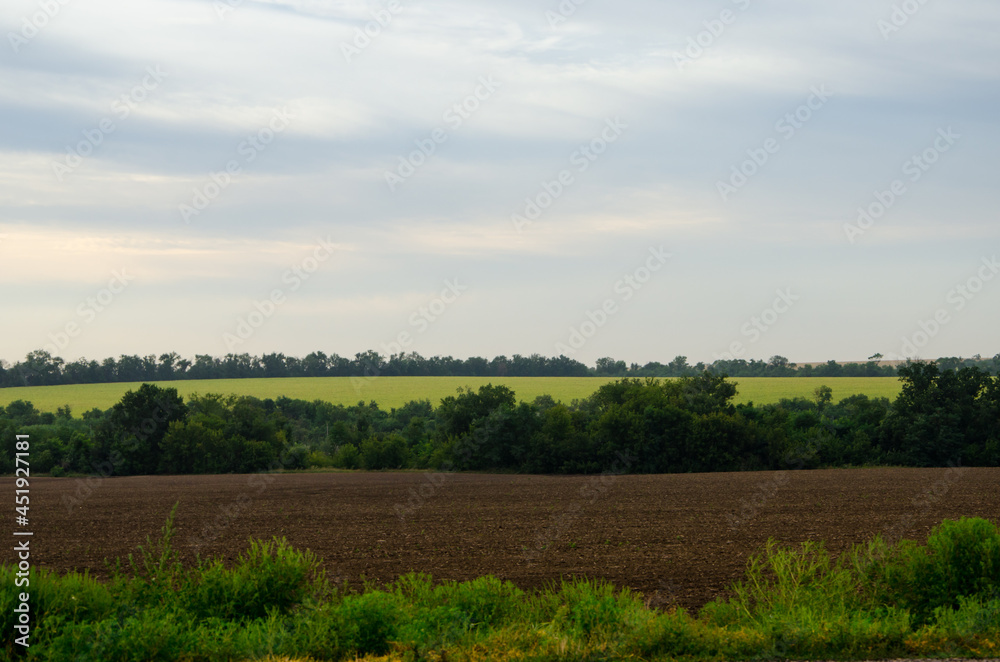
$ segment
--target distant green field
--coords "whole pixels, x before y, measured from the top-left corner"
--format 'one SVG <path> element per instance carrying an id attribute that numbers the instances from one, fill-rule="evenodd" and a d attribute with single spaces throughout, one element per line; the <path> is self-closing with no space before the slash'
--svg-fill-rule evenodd
<path id="1" fill-rule="evenodd" d="M 275 398 L 283 395 L 293 399 L 320 400 L 347 405 L 374 400 L 383 408 L 397 407 L 411 400 L 428 399 L 434 404 L 464 386 L 475 388 L 488 383 L 506 385 L 515 391 L 519 399 L 529 401 L 545 393 L 564 403 L 589 396 L 603 384 L 614 380 L 603 378 L 521 377 L 499 378 L 443 377 L 383 377 L 371 379 L 339 377 L 319 378 L 250 379 L 236 380 L 191 380 L 156 383 L 176 388 L 181 395 L 216 393 L 250 395 L 262 398 Z M 802 397 L 811 398 L 815 387 L 825 384 L 833 389 L 834 400 L 861 393 L 876 397 L 896 398 L 901 388 L 897 378 L 792 378 L 734 378 L 738 388 L 737 402 L 773 403 L 783 398 Z M 16 400 L 29 400 L 42 412 L 52 412 L 69 403 L 75 416 L 93 408 L 108 409 L 121 399 L 123 394 L 138 387 L 139 383 L 100 384 L 9 388 L 0 389 L 0 406 Z"/>

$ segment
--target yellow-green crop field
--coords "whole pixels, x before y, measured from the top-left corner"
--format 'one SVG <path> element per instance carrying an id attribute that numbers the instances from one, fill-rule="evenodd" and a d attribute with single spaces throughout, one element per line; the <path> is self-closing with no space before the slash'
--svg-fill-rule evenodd
<path id="1" fill-rule="evenodd" d="M 181 395 L 216 393 L 256 396 L 263 399 L 284 396 L 295 399 L 320 400 L 347 405 L 375 400 L 383 409 L 397 407 L 411 400 L 430 400 L 435 406 L 443 398 L 466 386 L 474 389 L 486 384 L 503 384 L 514 390 L 520 400 L 530 401 L 543 393 L 565 403 L 588 396 L 613 379 L 592 377 L 509 377 L 505 378 L 443 377 L 382 377 L 374 378 L 322 377 L 306 378 L 208 380 L 188 380 L 156 383 L 161 386 L 175 387 Z M 894 399 L 900 390 L 900 382 L 895 378 L 820 378 L 791 377 L 787 378 L 733 378 L 739 391 L 735 402 L 774 403 L 782 398 L 811 397 L 817 386 L 826 385 L 832 387 L 834 401 L 856 394 Z M 93 408 L 109 409 L 128 391 L 138 388 L 139 383 L 98 384 L 5 388 L 0 390 L 0 406 L 18 400 L 28 400 L 43 412 L 54 412 L 57 408 L 68 404 L 76 416 Z"/>

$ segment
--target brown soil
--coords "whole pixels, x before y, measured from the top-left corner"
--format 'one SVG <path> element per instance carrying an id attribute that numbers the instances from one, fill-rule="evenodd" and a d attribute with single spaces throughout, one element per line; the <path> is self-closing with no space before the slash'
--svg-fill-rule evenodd
<path id="1" fill-rule="evenodd" d="M 835 552 L 880 534 L 922 540 L 943 517 L 978 516 L 1000 521 L 1000 469 L 868 469 L 789 472 L 582 477 L 400 473 L 338 473 L 164 477 L 92 478 L 89 497 L 83 479 L 35 478 L 31 483 L 32 563 L 57 570 L 86 569 L 105 576 L 104 558 L 128 555 L 150 535 L 155 541 L 173 503 L 178 502 L 176 547 L 187 561 L 196 553 L 235 559 L 250 537 L 284 536 L 297 547 L 310 549 L 323 558 L 329 575 L 359 585 L 362 577 L 383 583 L 411 570 L 430 574 L 439 579 L 465 580 L 490 573 L 529 589 L 570 575 L 600 578 L 641 591 L 653 606 L 677 604 L 690 609 L 702 606 L 740 578 L 749 554 L 759 551 L 769 536 L 788 543 L 821 539 Z"/>

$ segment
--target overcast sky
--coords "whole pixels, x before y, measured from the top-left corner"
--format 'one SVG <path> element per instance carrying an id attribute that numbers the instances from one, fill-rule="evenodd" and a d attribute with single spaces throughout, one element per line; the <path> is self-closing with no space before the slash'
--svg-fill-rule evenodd
<path id="1" fill-rule="evenodd" d="M 3 0 L 0 20 L 0 269 L 4 315 L 0 357 L 12 362 L 43 346 L 68 360 L 129 354 L 334 353 L 413 351 L 430 355 L 565 354 L 589 364 L 606 355 L 632 362 L 785 356 L 795 361 L 864 359 L 873 354 L 931 357 L 999 353 L 1000 287 L 997 160 L 1000 149 L 1000 5 L 994 0 L 889 0 L 549 1 L 97 0 Z"/>

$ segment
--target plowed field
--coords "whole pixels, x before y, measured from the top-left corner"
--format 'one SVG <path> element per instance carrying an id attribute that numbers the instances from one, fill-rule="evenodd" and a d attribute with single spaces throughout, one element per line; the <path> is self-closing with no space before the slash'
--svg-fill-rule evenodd
<path id="1" fill-rule="evenodd" d="M 694 609 L 725 592 L 727 585 L 741 577 L 747 558 L 771 537 L 790 543 L 822 539 L 835 552 L 879 534 L 922 540 L 943 517 L 978 516 L 1000 521 L 1000 469 L 863 469 L 791 472 L 569 477 L 502 475 L 397 473 L 336 473 L 167 477 L 94 478 L 86 488 L 82 479 L 36 478 L 31 483 L 32 563 L 57 570 L 86 569 L 104 576 L 103 558 L 128 555 L 149 535 L 156 539 L 172 505 L 178 502 L 176 547 L 188 561 L 196 553 L 235 559 L 250 537 L 284 536 L 297 547 L 311 549 L 323 558 L 329 575 L 359 585 L 362 577 L 383 583 L 409 571 L 429 572 L 439 579 L 463 580 L 491 573 L 527 589 L 568 576 L 600 577 L 644 593 L 654 607 L 675 604 Z"/>

